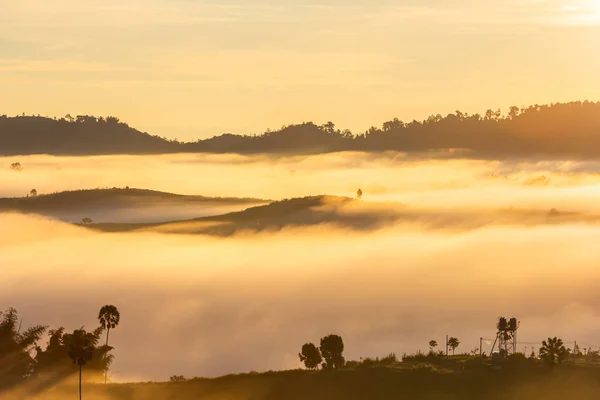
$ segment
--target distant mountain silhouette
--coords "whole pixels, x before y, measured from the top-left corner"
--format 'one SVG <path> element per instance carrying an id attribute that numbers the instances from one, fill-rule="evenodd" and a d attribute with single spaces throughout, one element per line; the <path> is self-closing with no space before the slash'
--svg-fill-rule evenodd
<path id="1" fill-rule="evenodd" d="M 485 115 L 470 115 L 457 111 L 446 116 L 434 115 L 423 121 L 404 122 L 396 119 L 382 123 L 381 128 L 373 127 L 363 133 L 356 134 L 348 130 L 341 131 L 331 122 L 319 126 L 311 122 L 288 126 L 276 131 L 268 131 L 260 135 L 243 135 L 225 134 L 207 139 L 184 143 L 140 132 L 113 117 L 101 118 L 90 116 L 65 117 L 57 120 L 41 117 L 24 116 L 16 117 L 0 116 L 0 155 L 49 154 L 66 155 L 175 153 L 179 152 L 308 154 L 342 151 L 396 151 L 414 153 L 430 153 L 436 151 L 449 157 L 469 155 L 480 157 L 525 156 L 543 155 L 567 157 L 600 157 L 600 102 L 585 101 L 532 106 L 525 108 L 511 107 L 507 115 L 503 116 L 500 110 L 488 110 Z"/>

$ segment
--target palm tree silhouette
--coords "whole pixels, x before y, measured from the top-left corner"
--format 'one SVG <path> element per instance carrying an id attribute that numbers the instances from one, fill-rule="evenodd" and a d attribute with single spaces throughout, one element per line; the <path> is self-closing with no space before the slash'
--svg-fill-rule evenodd
<path id="1" fill-rule="evenodd" d="M 566 359 L 568 352 L 564 345 L 562 339 L 555 337 L 542 342 L 542 346 L 539 350 L 539 357 L 550 365 L 554 365 L 555 361 L 556 362 L 560 363 Z"/>
<path id="2" fill-rule="evenodd" d="M 100 324 L 102 328 L 107 330 L 106 341 L 106 346 L 108 346 L 109 340 L 109 336 L 110 330 L 115 328 L 118 326 L 120 319 L 120 313 L 117 308 L 113 305 L 104 305 L 100 310 L 98 317 Z M 105 371 L 105 385 L 107 382 L 107 371 Z"/>
<path id="3" fill-rule="evenodd" d="M 82 328 L 75 330 L 72 334 L 67 336 L 68 346 L 68 355 L 73 361 L 73 363 L 79 365 L 79 398 L 82 399 L 82 368 L 87 362 L 92 360 L 92 356 L 95 343 L 95 335 L 92 333 L 88 333 Z"/>

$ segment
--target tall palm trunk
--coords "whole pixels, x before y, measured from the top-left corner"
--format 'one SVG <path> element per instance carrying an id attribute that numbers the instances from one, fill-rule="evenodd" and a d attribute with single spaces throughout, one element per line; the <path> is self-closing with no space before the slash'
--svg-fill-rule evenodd
<path id="1" fill-rule="evenodd" d="M 80 400 L 82 400 L 82 365 L 79 365 L 79 396 Z"/>
<path id="2" fill-rule="evenodd" d="M 107 329 L 106 344 L 107 347 L 108 345 L 109 339 L 110 327 L 110 325 Z M 106 369 L 105 370 L 105 384 L 107 384 L 107 369 Z M 105 356 L 106 358 L 106 353 Z M 105 365 L 105 369 L 106 367 Z"/>

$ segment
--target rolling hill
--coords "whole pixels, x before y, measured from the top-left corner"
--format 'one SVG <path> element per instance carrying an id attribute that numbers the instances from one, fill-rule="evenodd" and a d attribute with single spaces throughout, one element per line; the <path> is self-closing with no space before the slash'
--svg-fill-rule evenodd
<path id="1" fill-rule="evenodd" d="M 38 214 L 59 219 L 68 222 L 77 222 L 85 218 L 90 218 L 94 221 L 127 222 L 153 222 L 169 220 L 180 218 L 191 218 L 201 215 L 215 215 L 244 209 L 254 205 L 265 204 L 267 200 L 247 198 L 215 198 L 200 196 L 181 195 L 150 190 L 128 188 L 122 189 L 114 188 L 112 189 L 100 189 L 69 191 L 31 197 L 11 198 L 0 198 L 0 212 L 14 212 Z"/>
<path id="2" fill-rule="evenodd" d="M 489 225 L 514 225 L 527 226 L 569 223 L 580 223 L 595 224 L 600 222 L 600 216 L 583 213 L 552 210 L 518 209 L 462 210 L 442 209 L 432 210 L 408 206 L 398 203 L 381 203 L 369 202 L 343 197 L 321 195 L 282 200 L 220 215 L 214 215 L 191 219 L 157 223 L 105 223 L 88 225 L 90 229 L 105 232 L 152 232 L 174 234 L 199 234 L 225 237 L 241 233 L 271 232 L 289 228 L 325 226 L 352 231 L 372 231 L 400 224 L 410 225 L 425 229 L 463 231 L 480 228 Z"/>

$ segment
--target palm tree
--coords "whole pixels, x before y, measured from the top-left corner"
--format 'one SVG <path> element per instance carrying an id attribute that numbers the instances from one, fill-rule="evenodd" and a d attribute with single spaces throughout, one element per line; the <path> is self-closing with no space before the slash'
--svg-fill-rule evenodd
<path id="1" fill-rule="evenodd" d="M 435 347 L 439 346 L 438 345 L 437 341 L 433 340 L 431 340 L 430 342 L 429 340 L 430 353 L 433 353 Z"/>
<path id="2" fill-rule="evenodd" d="M 118 326 L 120 319 L 120 313 L 117 308 L 113 305 L 105 305 L 100 309 L 98 317 L 101 327 L 107 331 L 106 340 L 106 345 L 108 348 L 110 329 L 114 329 Z M 107 381 L 107 371 L 105 371 L 105 384 Z"/>
<path id="3" fill-rule="evenodd" d="M 99 331 L 89 333 L 85 331 L 82 326 L 79 330 L 75 330 L 72 334 L 63 336 L 68 346 L 68 355 L 73 361 L 73 363 L 79 365 L 79 394 L 80 400 L 82 399 L 82 368 L 87 362 L 92 360 L 92 354 L 99 337 Z"/>
<path id="4" fill-rule="evenodd" d="M 555 364 L 555 362 L 562 363 L 566 358 L 568 354 L 568 351 L 565 347 L 563 342 L 561 338 L 554 337 L 542 342 L 542 346 L 539 350 L 539 357 L 551 366 Z"/>

